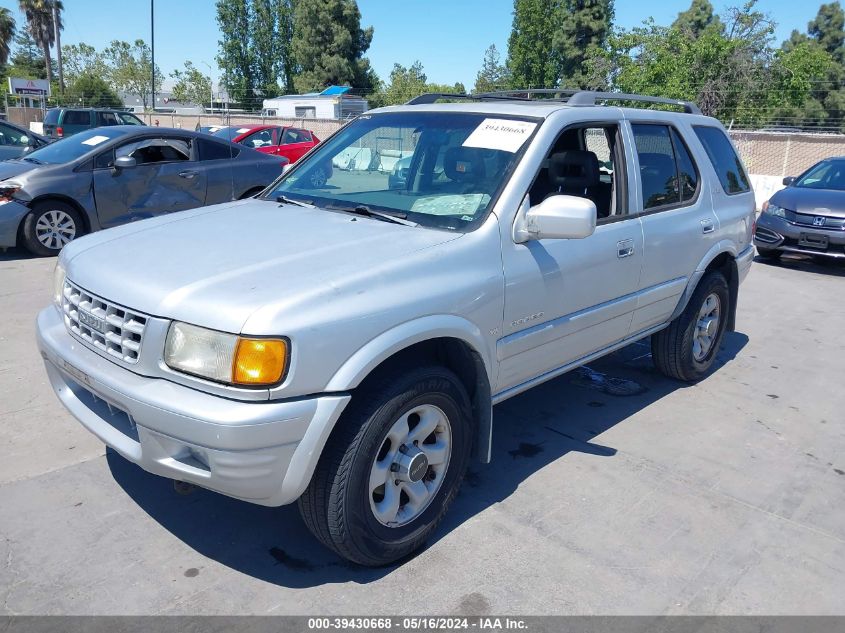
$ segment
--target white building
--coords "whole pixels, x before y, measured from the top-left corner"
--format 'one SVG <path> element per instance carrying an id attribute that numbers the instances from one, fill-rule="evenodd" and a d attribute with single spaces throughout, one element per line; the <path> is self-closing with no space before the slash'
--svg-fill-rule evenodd
<path id="1" fill-rule="evenodd" d="M 290 118 L 345 119 L 359 115 L 368 109 L 367 100 L 361 97 L 349 94 L 351 88 L 347 86 L 330 86 L 321 92 L 298 95 L 286 95 L 263 100 L 263 115 Z"/>

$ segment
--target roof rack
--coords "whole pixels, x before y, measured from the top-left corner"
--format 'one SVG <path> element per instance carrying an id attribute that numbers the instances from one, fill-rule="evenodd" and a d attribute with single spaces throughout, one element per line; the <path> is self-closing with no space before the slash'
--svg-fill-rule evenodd
<path id="1" fill-rule="evenodd" d="M 442 98 L 453 99 L 478 100 L 514 100 L 527 101 L 530 99 L 517 97 L 501 95 L 496 95 L 492 93 L 474 94 L 452 93 L 442 93 L 436 92 L 434 93 L 424 93 L 407 101 L 404 105 L 419 105 L 432 104 Z"/>
<path id="2" fill-rule="evenodd" d="M 692 114 L 702 114 L 701 110 L 695 103 L 687 101 L 643 95 L 609 92 L 589 91 L 578 91 L 567 100 L 567 105 L 586 106 L 595 106 L 597 101 L 634 101 L 658 104 L 673 105 L 682 108 L 685 113 Z"/>
<path id="3" fill-rule="evenodd" d="M 541 88 L 489 92 L 472 94 L 450 93 L 428 93 L 420 95 L 408 101 L 406 105 L 432 104 L 442 98 L 481 101 L 489 100 L 526 101 L 558 101 L 573 106 L 596 106 L 597 102 L 610 101 L 632 101 L 656 104 L 670 105 L 682 108 L 684 113 L 693 114 L 702 114 L 700 109 L 694 102 L 644 95 L 571 89 Z M 533 98 L 532 95 L 544 95 L 539 99 Z"/>

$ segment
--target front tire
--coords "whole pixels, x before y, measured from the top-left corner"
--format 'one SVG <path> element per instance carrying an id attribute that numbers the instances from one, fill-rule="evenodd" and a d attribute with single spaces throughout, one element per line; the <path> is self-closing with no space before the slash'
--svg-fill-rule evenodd
<path id="1" fill-rule="evenodd" d="M 422 546 L 436 528 L 457 494 L 469 461 L 472 442 L 470 402 L 465 389 L 458 378 L 448 369 L 433 366 L 417 369 L 382 381 L 357 393 L 327 442 L 309 486 L 299 500 L 299 509 L 306 525 L 316 538 L 343 558 L 365 566 L 382 566 L 404 558 Z"/>
<path id="2" fill-rule="evenodd" d="M 653 361 L 657 369 L 666 376 L 687 382 L 694 382 L 704 377 L 711 368 L 722 341 L 730 308 L 730 294 L 727 282 L 721 273 L 713 271 L 704 276 L 696 288 L 685 309 L 668 327 L 653 335 L 651 340 Z"/>
<path id="3" fill-rule="evenodd" d="M 65 245 L 74 239 L 84 234 L 84 224 L 78 211 L 69 204 L 56 200 L 45 200 L 35 204 L 32 210 L 24 220 L 22 228 L 23 246 L 33 254 L 44 256 L 57 255 Z"/>

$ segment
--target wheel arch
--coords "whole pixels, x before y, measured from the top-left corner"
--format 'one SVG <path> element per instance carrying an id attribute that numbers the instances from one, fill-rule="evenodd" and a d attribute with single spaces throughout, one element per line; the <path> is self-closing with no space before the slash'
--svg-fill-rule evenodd
<path id="1" fill-rule="evenodd" d="M 462 318 L 453 316 L 429 316 L 397 327 L 375 338 L 348 359 L 327 385 L 326 391 L 333 392 L 353 391 L 359 390 L 369 382 L 391 372 L 395 372 L 410 363 L 431 362 L 442 365 L 455 373 L 464 385 L 472 403 L 476 455 L 483 462 L 490 462 L 492 419 L 491 385 L 493 381 L 492 365 L 489 353 L 485 353 L 485 342 L 478 327 Z"/>
<path id="2" fill-rule="evenodd" d="M 75 199 L 69 196 L 61 194 L 50 193 L 37 196 L 26 204 L 32 210 L 35 205 L 46 201 L 55 200 L 67 204 L 75 209 L 80 215 L 84 224 L 84 229 L 86 234 L 92 232 L 92 220 L 87 210 Z M 23 221 L 22 219 L 21 226 Z"/>
<path id="3" fill-rule="evenodd" d="M 735 327 L 737 302 L 739 282 L 739 273 L 736 260 L 737 250 L 732 241 L 723 240 L 713 246 L 705 256 L 690 279 L 683 295 L 670 319 L 674 319 L 683 312 L 696 288 L 706 273 L 713 271 L 721 272 L 724 276 L 728 283 L 730 302 L 728 317 L 726 327 L 726 331 L 734 331 Z"/>

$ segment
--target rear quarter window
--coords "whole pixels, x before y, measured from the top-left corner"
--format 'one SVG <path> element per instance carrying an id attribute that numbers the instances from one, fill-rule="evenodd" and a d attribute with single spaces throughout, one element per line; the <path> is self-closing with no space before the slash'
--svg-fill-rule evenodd
<path id="1" fill-rule="evenodd" d="M 198 145 L 200 161 L 230 159 L 238 156 L 240 151 L 237 147 L 205 139 L 199 138 L 196 141 Z"/>
<path id="2" fill-rule="evenodd" d="M 90 125 L 91 121 L 89 111 L 79 111 L 67 110 L 62 121 L 63 125 Z"/>
<path id="3" fill-rule="evenodd" d="M 737 194 L 749 191 L 750 187 L 749 181 L 741 162 L 730 140 L 720 128 L 705 126 L 694 126 L 695 132 L 702 144 L 725 192 L 729 194 Z"/>

